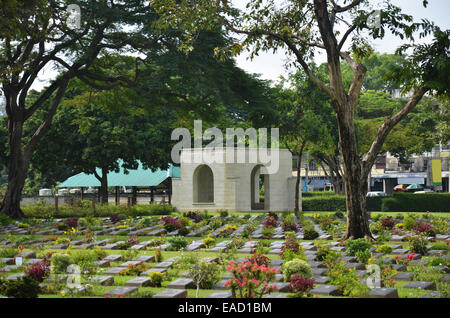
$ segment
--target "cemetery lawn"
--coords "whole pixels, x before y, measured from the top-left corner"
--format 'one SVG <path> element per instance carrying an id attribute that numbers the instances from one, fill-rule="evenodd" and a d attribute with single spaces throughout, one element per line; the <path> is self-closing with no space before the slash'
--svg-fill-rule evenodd
<path id="1" fill-rule="evenodd" d="M 254 256 L 263 255 L 267 258 L 265 264 L 282 272 L 271 282 L 281 289 L 274 292 L 285 297 L 300 296 L 288 287 L 290 283 L 283 277 L 285 260 L 280 248 L 293 249 L 297 243 L 301 250 L 292 257 L 304 259 L 313 272 L 314 289 L 310 289 L 307 295 L 312 298 L 328 297 L 327 291 L 323 292 L 323 287 L 337 290 L 330 297 L 344 297 L 351 292 L 344 282 L 356 278 L 353 284 L 362 291 L 349 295 L 353 297 L 368 297 L 370 289 L 366 285 L 370 274 L 367 270 L 368 264 L 379 264 L 382 270 L 393 270 L 388 284 L 399 298 L 414 298 L 427 297 L 432 293 L 441 297 L 449 297 L 449 248 L 450 238 L 449 223 L 450 213 L 396 213 L 372 212 L 371 228 L 380 240 L 365 245 L 360 242 L 357 248 L 367 245 L 369 258 L 355 257 L 349 245 L 338 241 L 345 228 L 345 217 L 329 212 L 307 212 L 303 214 L 283 213 L 276 214 L 258 213 L 193 213 L 189 214 L 173 213 L 169 216 L 131 217 L 113 221 L 109 218 L 51 219 L 25 219 L 8 225 L 0 226 L 0 279 L 17 279 L 35 265 L 15 266 L 16 256 L 23 256 L 23 262 L 34 263 L 48 266 L 38 298 L 70 298 L 151 297 L 163 292 L 179 292 L 189 298 L 196 298 L 196 286 L 188 276 L 189 270 L 200 260 L 213 264 L 214 272 L 210 274 L 211 283 L 208 288 L 199 288 L 199 298 L 206 297 L 216 292 L 230 292 L 223 283 L 234 276 L 226 269 L 229 261 L 243 262 Z M 89 271 L 79 277 L 83 289 L 79 292 L 68 289 L 65 275 L 60 283 L 55 278 L 68 273 L 57 271 L 56 254 L 70 257 L 70 262 Z M 152 271 L 165 271 L 160 287 L 140 285 L 133 289 L 124 288 L 138 277 L 147 284 Z M 326 255 L 336 255 L 345 267 L 330 268 L 324 260 L 316 259 L 326 244 Z M 424 244 L 427 253 L 423 256 L 410 241 L 414 236 Z M 129 261 L 145 265 L 144 269 L 127 274 L 118 272 L 127 269 L 135 271 Z M 171 226 L 186 226 L 184 234 L 180 235 Z M 99 279 L 105 276 L 108 282 L 105 286 L 91 278 Z M 316 239 L 310 239 L 305 235 L 311 231 L 317 234 Z M 330 275 L 332 271 L 340 271 L 338 278 Z M 158 253 L 162 256 L 161 262 L 155 259 Z M 414 286 L 424 284 L 426 290 Z M 409 221 L 411 229 L 403 228 Z M 379 252 L 382 247 L 391 249 Z M 44 257 L 50 257 L 46 264 Z M 354 268 L 351 272 L 344 268 Z M 408 288 L 412 282 L 414 288 Z M 229 248 L 231 243 L 236 248 Z"/>

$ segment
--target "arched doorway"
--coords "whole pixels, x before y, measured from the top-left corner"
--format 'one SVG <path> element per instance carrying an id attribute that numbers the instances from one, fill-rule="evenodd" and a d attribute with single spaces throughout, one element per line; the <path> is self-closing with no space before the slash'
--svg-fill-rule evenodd
<path id="1" fill-rule="evenodd" d="M 213 173 L 210 167 L 206 165 L 198 166 L 194 172 L 193 179 L 193 199 L 194 203 L 214 203 L 214 178 Z"/>
<path id="2" fill-rule="evenodd" d="M 263 165 L 258 165 L 253 168 L 250 176 L 251 180 L 250 184 L 251 188 L 251 210 L 270 210 L 269 193 L 269 175 L 267 174 Z"/>

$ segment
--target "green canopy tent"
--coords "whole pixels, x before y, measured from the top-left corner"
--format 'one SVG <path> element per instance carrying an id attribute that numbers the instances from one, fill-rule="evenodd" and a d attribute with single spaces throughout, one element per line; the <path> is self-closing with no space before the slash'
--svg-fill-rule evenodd
<path id="1" fill-rule="evenodd" d="M 142 164 L 140 161 L 137 169 L 127 169 L 127 173 L 125 173 L 125 169 L 119 165 L 121 167 L 119 172 L 108 172 L 108 187 L 116 187 L 116 204 L 118 204 L 120 197 L 120 193 L 119 188 L 124 187 L 131 187 L 133 190 L 133 199 L 135 199 L 136 191 L 137 187 L 144 188 L 150 188 L 151 190 L 152 202 L 153 200 L 153 189 L 162 185 L 168 188 L 169 200 L 170 203 L 171 189 L 171 178 L 180 178 L 180 167 L 174 166 L 170 163 L 167 170 L 158 169 L 154 171 L 150 169 L 144 169 Z M 81 193 L 83 198 L 83 189 L 90 187 L 100 187 L 100 181 L 92 174 L 80 173 L 71 177 L 70 177 L 56 187 L 59 188 L 81 188 Z M 97 173 L 101 175 L 101 169 L 97 167 Z"/>
<path id="2" fill-rule="evenodd" d="M 418 184 L 412 184 L 410 185 L 406 188 L 408 191 L 421 190 L 424 188 L 422 185 Z"/>

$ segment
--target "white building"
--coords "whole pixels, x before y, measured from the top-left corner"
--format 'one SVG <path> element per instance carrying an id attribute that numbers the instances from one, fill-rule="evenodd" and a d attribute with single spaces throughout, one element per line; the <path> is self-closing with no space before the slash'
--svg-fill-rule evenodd
<path id="1" fill-rule="evenodd" d="M 271 163 L 265 164 L 266 160 L 262 160 L 263 156 L 255 149 L 243 149 L 241 153 L 245 153 L 245 161 L 240 160 L 244 163 L 237 163 L 237 151 L 234 155 L 234 160 L 227 161 L 227 152 L 234 151 L 235 148 L 224 148 L 220 150 L 215 149 L 215 160 L 211 163 L 207 163 L 202 156 L 206 150 L 201 148 L 190 148 L 181 150 L 180 162 L 181 173 L 179 178 L 172 178 L 172 203 L 178 211 L 193 211 L 198 210 L 217 211 L 221 210 L 234 211 L 293 211 L 295 196 L 295 179 L 292 175 L 292 155 L 287 149 L 278 149 L 278 155 L 270 149 L 265 149 L 269 156 L 273 155 Z M 273 160 L 278 160 L 278 169 L 273 170 Z M 200 156 L 201 160 L 191 160 Z M 250 161 L 250 157 L 257 159 Z"/>

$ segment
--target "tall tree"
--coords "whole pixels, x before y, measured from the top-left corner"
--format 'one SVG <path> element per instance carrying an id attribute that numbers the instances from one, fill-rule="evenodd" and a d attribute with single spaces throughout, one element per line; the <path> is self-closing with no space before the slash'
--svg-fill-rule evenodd
<path id="1" fill-rule="evenodd" d="M 130 78 L 119 73 L 114 76 L 106 76 L 103 71 L 114 66 L 95 63 L 99 56 L 105 56 L 116 50 L 127 48 L 132 52 L 149 46 L 158 41 L 158 37 L 142 32 L 144 22 L 150 25 L 156 16 L 144 1 L 139 0 L 121 1 L 103 1 L 85 0 L 75 1 L 53 0 L 32 0 L 30 1 L 2 1 L 0 7 L 2 14 L 0 38 L 0 75 L 1 89 L 6 99 L 6 113 L 8 117 L 8 145 L 9 149 L 8 168 L 8 186 L 0 211 L 14 218 L 24 217 L 19 205 L 21 196 L 33 152 L 37 149 L 38 143 L 49 129 L 54 115 L 64 95 L 70 80 L 77 77 L 90 84 L 105 89 L 125 85 L 133 85 L 135 78 Z M 31 104 L 27 99 L 31 87 L 36 81 L 44 67 L 56 66 L 60 74 Z M 44 119 L 28 141 L 23 138 L 24 123 L 39 109 L 43 109 L 45 102 L 50 102 Z M 78 5 L 81 16 L 68 12 L 68 4 Z M 136 58 L 136 70 L 140 67 Z"/>
<path id="2" fill-rule="evenodd" d="M 213 1 L 202 1 L 193 5 L 191 1 L 153 1 L 154 6 L 163 17 L 160 24 L 164 27 L 176 25 L 189 31 L 186 37 L 188 42 L 199 29 L 224 27 L 231 32 L 240 35 L 232 46 L 231 53 L 238 54 L 244 47 L 251 48 L 254 54 L 261 50 L 274 50 L 283 47 L 294 57 L 296 63 L 324 93 L 329 96 L 337 118 L 339 135 L 339 150 L 342 157 L 346 192 L 347 216 L 347 229 L 343 239 L 354 239 L 364 237 L 371 237 L 366 209 L 366 201 L 367 177 L 386 138 L 395 125 L 403 119 L 418 103 L 425 94 L 433 90 L 439 94 L 449 93 L 449 31 L 443 31 L 431 22 L 413 23 L 412 17 L 402 13 L 400 8 L 386 1 L 381 8 L 380 24 L 373 27 L 367 22 L 373 12 L 367 0 L 338 1 L 334 0 L 320 0 L 284 1 L 281 5 L 277 5 L 274 0 L 247 2 L 247 13 L 235 8 L 230 1 L 219 0 Z M 433 33 L 434 39 L 431 44 L 420 44 L 400 47 L 400 53 L 404 53 L 406 48 L 413 48 L 413 52 L 407 59 L 398 73 L 397 80 L 401 81 L 405 89 L 414 91 L 412 97 L 402 109 L 382 123 L 369 150 L 361 157 L 358 151 L 354 119 L 356 108 L 367 70 L 360 58 L 369 52 L 365 34 L 374 38 L 383 38 L 387 28 L 395 35 L 413 41 L 415 36 L 414 31 L 421 31 L 420 37 Z M 326 52 L 328 67 L 329 83 L 322 82 L 311 70 L 308 63 L 318 49 Z M 350 88 L 346 89 L 343 79 L 341 60 L 345 61 L 351 68 L 353 75 Z M 347 29 L 343 32 L 338 30 L 339 25 Z"/>
<path id="3" fill-rule="evenodd" d="M 171 132 L 176 121 L 176 115 L 168 109 L 162 108 L 150 112 L 126 99 L 122 98 L 122 106 L 120 110 L 110 110 L 105 103 L 105 99 L 110 100 L 112 99 L 107 92 L 90 91 L 86 86 L 84 91 L 70 99 L 66 99 L 62 104 L 56 114 L 51 129 L 41 142 L 41 153 L 33 158 L 33 166 L 46 173 L 57 163 L 71 167 L 77 172 L 82 172 L 93 174 L 100 181 L 99 195 L 104 203 L 108 203 L 108 172 L 114 171 L 118 172 L 121 167 L 125 169 L 137 169 L 138 159 L 143 163 L 144 167 L 154 169 L 161 167 L 166 168 L 170 160 Z M 83 86 L 78 83 L 77 87 Z"/>

